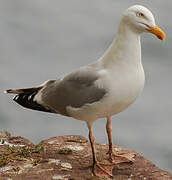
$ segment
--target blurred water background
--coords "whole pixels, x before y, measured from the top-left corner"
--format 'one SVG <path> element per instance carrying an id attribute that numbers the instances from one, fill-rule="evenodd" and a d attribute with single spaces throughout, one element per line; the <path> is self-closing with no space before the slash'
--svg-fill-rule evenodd
<path id="1" fill-rule="evenodd" d="M 12 96 L 3 94 L 4 89 L 13 88 L 28 87 L 40 84 L 48 79 L 53 79 L 63 74 L 94 61 L 103 54 L 105 50 L 110 44 L 116 33 L 121 14 L 127 7 L 136 4 L 144 5 L 152 10 L 155 16 L 158 25 L 163 28 L 166 33 L 167 38 L 165 43 L 161 42 L 155 37 L 149 34 L 142 35 L 142 50 L 143 62 L 146 74 L 146 81 L 145 88 L 141 97 L 129 108 L 125 111 L 113 117 L 113 133 L 114 143 L 135 150 L 151 160 L 161 168 L 172 172 L 172 82 L 172 23 L 171 16 L 172 0 L 151 0 L 153 1 L 141 0 L 127 0 L 123 1 L 119 0 L 48 0 L 1 0 L 0 3 L 0 101 L 0 130 L 7 130 L 14 136 L 20 135 L 25 137 L 36 143 L 44 139 L 49 137 L 70 134 L 75 134 L 82 135 L 87 137 L 88 131 L 84 122 L 74 120 L 63 116 L 39 112 L 23 109 L 12 100 Z M 103 143 L 107 143 L 107 137 L 105 131 L 105 119 L 100 119 L 95 124 L 93 130 L 97 142 Z"/>

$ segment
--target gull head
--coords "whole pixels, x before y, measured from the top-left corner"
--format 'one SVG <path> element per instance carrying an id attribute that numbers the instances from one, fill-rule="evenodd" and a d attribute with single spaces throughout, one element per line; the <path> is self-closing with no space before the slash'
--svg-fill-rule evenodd
<path id="1" fill-rule="evenodd" d="M 161 40 L 165 40 L 165 33 L 156 25 L 154 16 L 153 15 L 150 10 L 149 11 L 146 7 L 139 5 L 135 5 L 130 7 L 123 13 L 122 20 L 125 24 L 126 24 L 134 31 L 138 33 L 148 32 L 153 34 L 157 36 L 157 38 Z"/>

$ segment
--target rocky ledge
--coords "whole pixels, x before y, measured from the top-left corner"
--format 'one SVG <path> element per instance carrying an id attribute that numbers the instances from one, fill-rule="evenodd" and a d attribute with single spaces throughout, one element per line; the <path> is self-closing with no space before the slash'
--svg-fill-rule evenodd
<path id="1" fill-rule="evenodd" d="M 86 138 L 79 136 L 72 135 L 68 136 L 63 136 L 53 137 L 42 141 L 37 145 L 22 137 L 12 137 L 8 132 L 0 132 L 0 180 L 113 180 L 111 179 L 118 180 L 172 180 L 172 175 L 169 173 L 158 168 L 154 164 L 137 153 L 133 151 L 125 149 L 121 147 L 114 147 L 116 151 L 120 154 L 126 154 L 124 153 L 134 154 L 133 163 L 120 163 L 116 164 L 111 167 L 113 178 L 107 177 L 94 177 L 92 173 L 92 158 L 90 145 Z M 108 149 L 108 146 L 103 144 L 96 144 L 98 160 L 102 162 L 108 161 L 108 156 L 106 153 Z"/>

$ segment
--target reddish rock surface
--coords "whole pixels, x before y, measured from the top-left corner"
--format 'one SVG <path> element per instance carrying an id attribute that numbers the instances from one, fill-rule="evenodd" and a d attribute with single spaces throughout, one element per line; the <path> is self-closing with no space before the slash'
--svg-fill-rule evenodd
<path id="1" fill-rule="evenodd" d="M 20 137 L 11 137 L 9 134 L 3 137 L 1 132 L 0 135 L 0 160 L 3 161 L 7 160 L 9 161 L 0 164 L 0 180 L 103 180 L 107 180 L 111 179 L 118 180 L 172 180 L 172 175 L 169 173 L 160 169 L 148 160 L 141 156 L 136 152 L 119 147 L 115 147 L 118 153 L 127 154 L 134 154 L 134 159 L 133 163 L 121 163 L 114 165 L 112 170 L 114 178 L 107 177 L 101 178 L 94 177 L 92 173 L 92 158 L 90 145 L 86 138 L 79 136 L 65 136 L 53 137 L 49 139 L 40 142 L 39 146 L 35 146 L 28 140 L 24 138 Z M 108 145 L 96 144 L 97 154 L 98 160 L 102 162 L 108 162 L 108 156 L 106 153 L 108 149 Z M 21 146 L 19 147 L 15 146 L 18 144 Z M 8 153 L 8 159 L 6 157 Z M 13 149 L 13 144 L 15 147 Z"/>

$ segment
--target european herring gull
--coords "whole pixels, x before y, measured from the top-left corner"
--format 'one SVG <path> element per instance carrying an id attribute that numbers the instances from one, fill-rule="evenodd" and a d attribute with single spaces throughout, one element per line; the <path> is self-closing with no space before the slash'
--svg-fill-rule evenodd
<path id="1" fill-rule="evenodd" d="M 97 160 L 93 134 L 92 133 L 92 126 L 95 121 L 100 118 L 107 118 L 106 128 L 109 142 L 109 150 L 108 152 L 111 163 L 116 163 L 113 161 L 115 156 L 118 156 L 114 149 L 112 144 L 111 121 L 111 116 L 116 114 L 126 109 L 131 104 L 132 104 L 141 93 L 144 86 L 145 76 L 141 60 L 141 50 L 140 35 L 144 32 L 148 32 L 154 34 L 161 40 L 165 40 L 165 34 L 156 24 L 153 14 L 145 7 L 138 5 L 134 5 L 125 10 L 122 15 L 116 36 L 109 48 L 106 51 L 103 56 L 99 58 L 96 62 L 80 68 L 77 70 L 55 80 L 50 80 L 39 86 L 35 87 L 20 89 L 10 89 L 5 92 L 18 94 L 13 98 L 17 103 L 27 108 L 42 111 L 55 113 L 81 120 L 86 122 L 89 130 L 89 138 L 92 150 L 93 162 L 93 174 L 98 175 L 95 169 L 98 168 L 106 175 L 112 176 L 112 173 L 105 169 L 101 163 Z"/>

